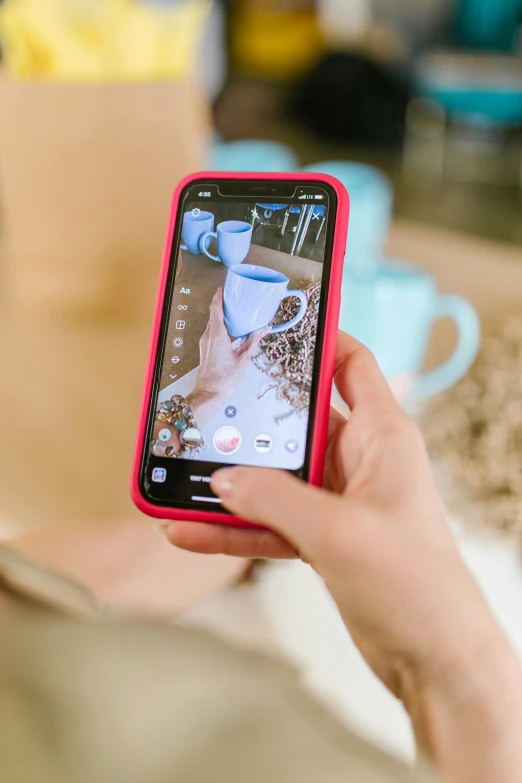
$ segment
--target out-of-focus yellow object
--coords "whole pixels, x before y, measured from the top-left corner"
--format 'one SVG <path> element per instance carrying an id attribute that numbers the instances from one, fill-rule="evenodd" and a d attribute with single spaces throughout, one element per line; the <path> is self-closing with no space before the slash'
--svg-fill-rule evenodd
<path id="1" fill-rule="evenodd" d="M 171 5 L 135 0 L 6 0 L 0 8 L 0 37 L 3 49 L 5 66 L 11 75 L 19 78 L 87 82 L 140 81 L 183 78 L 192 71 L 199 48 L 202 31 L 212 0 L 187 0 Z"/>
<path id="2" fill-rule="evenodd" d="M 272 10 L 245 5 L 238 10 L 233 20 L 232 33 L 232 44 L 235 63 L 243 72 L 281 80 L 288 80 L 300 75 L 312 67 L 324 52 L 326 43 L 314 10 Z"/>

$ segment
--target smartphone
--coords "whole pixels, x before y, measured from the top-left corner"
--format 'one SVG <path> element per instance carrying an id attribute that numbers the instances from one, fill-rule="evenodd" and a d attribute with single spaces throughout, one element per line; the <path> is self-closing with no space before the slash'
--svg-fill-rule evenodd
<path id="1" fill-rule="evenodd" d="M 342 273 L 348 229 L 349 199 L 343 185 L 332 177 L 318 174 L 237 174 L 204 172 L 189 177 L 180 184 L 174 196 L 161 277 L 131 483 L 132 498 L 141 511 L 155 518 L 207 522 L 246 527 L 248 523 L 229 514 L 210 488 L 211 477 L 218 468 L 235 465 L 268 467 L 287 471 L 314 485 L 322 484 L 340 304 Z"/>

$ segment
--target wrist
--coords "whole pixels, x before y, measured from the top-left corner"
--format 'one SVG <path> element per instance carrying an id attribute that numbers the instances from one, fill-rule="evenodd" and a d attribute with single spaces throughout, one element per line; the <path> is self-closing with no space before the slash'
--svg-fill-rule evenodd
<path id="1" fill-rule="evenodd" d="M 187 402 L 194 411 L 200 406 L 212 403 L 219 399 L 219 395 L 215 392 L 196 387 L 187 397 Z"/>
<path id="2" fill-rule="evenodd" d="M 457 781 L 479 783 L 499 779 L 506 783 L 518 780 L 522 742 L 522 669 L 519 659 L 492 617 L 489 629 L 481 635 L 462 640 L 459 650 L 421 667 L 404 669 L 401 679 L 401 697 L 412 721 L 418 744 L 444 774 Z"/>
<path id="3" fill-rule="evenodd" d="M 208 425 L 217 414 L 220 408 L 225 405 L 226 401 L 220 395 L 215 392 L 207 390 L 202 388 L 196 387 L 193 391 L 187 398 L 187 402 L 193 412 L 194 416 L 199 428 L 202 429 Z"/>

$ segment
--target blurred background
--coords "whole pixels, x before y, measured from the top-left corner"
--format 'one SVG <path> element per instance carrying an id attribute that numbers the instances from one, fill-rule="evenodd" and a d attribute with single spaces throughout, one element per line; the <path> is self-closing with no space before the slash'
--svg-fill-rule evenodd
<path id="1" fill-rule="evenodd" d="M 522 575 L 518 558 L 522 526 L 522 0 L 104 0 L 4 0 L 0 5 L 0 198 L 1 234 L 0 529 L 5 538 L 24 530 L 139 517 L 128 499 L 127 486 L 155 293 L 171 194 L 181 176 L 200 169 L 243 171 L 320 171 L 339 177 L 350 193 L 352 209 L 340 326 L 360 339 L 375 353 L 398 398 L 423 426 L 447 507 L 466 556 L 514 641 L 522 649 Z M 309 682 L 350 722 L 397 755 L 411 754 L 411 738 L 405 717 L 348 645 L 317 580 L 302 567 L 274 566 L 261 584 L 195 610 L 195 620 L 236 633 L 270 636 L 303 666 Z"/>

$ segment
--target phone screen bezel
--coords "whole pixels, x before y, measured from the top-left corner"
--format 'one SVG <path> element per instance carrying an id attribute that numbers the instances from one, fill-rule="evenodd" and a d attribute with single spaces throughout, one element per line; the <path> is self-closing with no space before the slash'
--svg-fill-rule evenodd
<path id="1" fill-rule="evenodd" d="M 229 513 L 220 506 L 209 509 L 208 504 L 191 500 L 183 500 L 168 493 L 168 488 L 188 480 L 191 474 L 198 472 L 211 475 L 225 464 L 195 460 L 176 460 L 155 457 L 150 454 L 149 445 L 151 441 L 166 349 L 167 337 L 171 316 L 186 200 L 193 189 L 220 188 L 219 197 L 225 202 L 230 197 L 230 202 L 264 200 L 290 200 L 295 197 L 297 190 L 318 187 L 328 192 L 329 200 L 319 317 L 310 404 L 307 440 L 303 467 L 299 470 L 289 472 L 308 482 L 315 430 L 319 379 L 324 340 L 338 210 L 338 194 L 333 186 L 310 175 L 310 179 L 286 180 L 268 179 L 221 179 L 217 177 L 204 177 L 191 180 L 183 189 L 179 197 L 173 233 L 167 279 L 162 307 L 159 337 L 156 348 L 153 381 L 148 403 L 148 412 L 145 436 L 141 446 L 141 460 L 139 485 L 143 498 L 152 505 L 161 508 L 174 508 L 205 513 L 211 510 L 225 516 Z M 171 475 L 168 485 L 155 484 L 147 478 L 151 468 L 156 466 L 167 467 Z"/>

